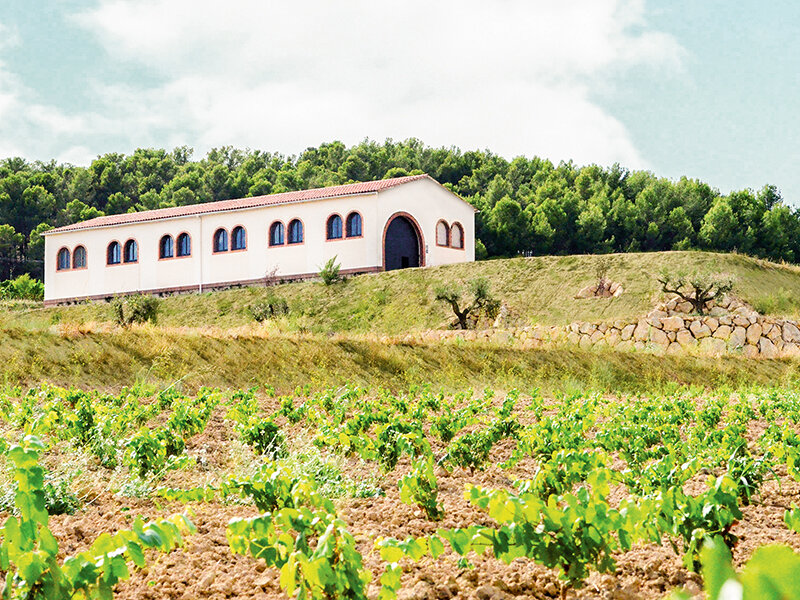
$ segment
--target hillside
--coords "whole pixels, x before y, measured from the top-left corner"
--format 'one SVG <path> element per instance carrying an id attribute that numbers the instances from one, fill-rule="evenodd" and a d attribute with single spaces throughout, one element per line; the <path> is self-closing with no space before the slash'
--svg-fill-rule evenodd
<path id="1" fill-rule="evenodd" d="M 248 309 L 253 303 L 274 294 L 288 301 L 290 314 L 269 326 L 276 332 L 403 334 L 407 331 L 442 327 L 448 323 L 448 309 L 433 300 L 433 288 L 442 283 L 457 283 L 477 277 L 488 277 L 496 296 L 507 305 L 513 317 L 521 324 L 566 324 L 577 319 L 590 321 L 624 319 L 646 314 L 661 295 L 654 277 L 664 266 L 670 270 L 691 269 L 734 274 L 737 282 L 734 293 L 764 314 L 781 317 L 796 315 L 800 310 L 800 268 L 772 263 L 740 255 L 692 252 L 606 254 L 610 263 L 609 277 L 623 285 L 626 290 L 621 297 L 609 299 L 574 299 L 575 292 L 594 281 L 601 256 L 585 255 L 500 259 L 473 263 L 359 276 L 329 287 L 317 282 L 286 283 L 266 289 L 261 287 L 174 296 L 163 299 L 159 322 L 162 327 L 188 327 L 249 328 L 255 325 Z M 112 322 L 114 317 L 108 303 L 93 304 L 45 309 L 22 304 L 4 314 L 0 323 L 4 326 L 38 330 L 45 329 L 54 323 Z"/>
<path id="2" fill-rule="evenodd" d="M 575 300 L 574 293 L 594 280 L 599 256 L 524 258 L 360 276 L 330 287 L 315 281 L 164 298 L 159 323 L 122 329 L 114 325 L 111 308 L 106 302 L 48 309 L 26 302 L 6 303 L 0 317 L 0 375 L 6 384 L 48 382 L 113 390 L 140 381 L 166 386 L 178 381 L 191 390 L 203 385 L 227 387 L 271 386 L 286 391 L 307 383 L 315 389 L 349 382 L 398 389 L 421 383 L 453 390 L 469 386 L 551 390 L 604 389 L 637 392 L 677 383 L 703 385 L 791 384 L 798 377 L 796 360 L 747 360 L 737 357 L 654 356 L 650 354 L 556 348 L 525 351 L 489 344 L 429 344 L 381 343 L 379 336 L 446 325 L 449 313 L 432 299 L 432 288 L 442 282 L 455 282 L 481 276 L 489 278 L 497 295 L 504 300 L 521 323 L 559 324 L 577 320 L 611 320 L 638 316 L 648 312 L 659 295 L 653 276 L 662 266 L 732 272 L 737 278 L 737 293 L 764 313 L 776 316 L 796 316 L 800 310 L 800 268 L 773 264 L 741 256 L 690 252 L 611 255 L 610 277 L 626 286 L 625 294 L 615 299 Z M 272 293 L 287 299 L 291 315 L 260 326 L 249 315 L 248 306 Z"/>

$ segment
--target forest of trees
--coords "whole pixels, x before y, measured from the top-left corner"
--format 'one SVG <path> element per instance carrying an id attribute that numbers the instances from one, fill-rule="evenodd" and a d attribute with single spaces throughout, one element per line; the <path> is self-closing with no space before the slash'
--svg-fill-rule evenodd
<path id="1" fill-rule="evenodd" d="M 608 169 L 594 165 L 579 167 L 570 162 L 555 165 L 547 159 L 518 157 L 509 161 L 488 151 L 461 151 L 455 148 L 433 148 L 413 139 L 402 142 L 363 142 L 348 148 L 340 142 L 327 143 L 294 156 L 226 147 L 212 150 L 201 160 L 192 160 L 192 150 L 186 147 L 167 150 L 141 148 L 130 155 L 106 154 L 84 167 L 11 158 L 0 161 L 0 279 L 27 272 L 41 278 L 43 253 L 42 231 L 97 216 L 332 185 L 426 172 L 477 207 L 477 257 L 683 249 L 733 250 L 757 256 L 794 262 L 800 259 L 800 213 L 786 205 L 776 187 L 767 185 L 758 191 L 744 190 L 724 195 L 703 182 L 685 178 L 674 182 L 645 171 L 630 171 L 616 164 Z"/>

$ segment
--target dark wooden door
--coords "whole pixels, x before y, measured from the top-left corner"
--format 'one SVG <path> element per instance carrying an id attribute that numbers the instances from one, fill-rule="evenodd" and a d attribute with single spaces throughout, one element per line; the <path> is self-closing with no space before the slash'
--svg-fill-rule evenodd
<path id="1" fill-rule="evenodd" d="M 396 269 L 420 266 L 420 241 L 415 227 L 406 217 L 398 216 L 391 221 L 386 231 L 384 242 L 384 253 L 385 261 L 384 266 L 387 271 Z"/>

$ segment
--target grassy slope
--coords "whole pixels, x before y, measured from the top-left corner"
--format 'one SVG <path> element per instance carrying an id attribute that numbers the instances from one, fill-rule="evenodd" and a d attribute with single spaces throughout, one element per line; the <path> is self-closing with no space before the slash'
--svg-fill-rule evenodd
<path id="1" fill-rule="evenodd" d="M 520 351 L 512 348 L 459 343 L 419 344 L 386 344 L 366 340 L 329 338 L 321 336 L 233 337 L 190 335 L 148 327 L 135 327 L 130 330 L 67 336 L 14 329 L 6 331 L 0 350 L 0 371 L 6 384 L 34 384 L 44 380 L 57 384 L 112 390 L 141 381 L 165 387 L 179 380 L 189 390 L 203 385 L 236 388 L 269 385 L 284 393 L 306 383 L 317 389 L 349 382 L 398 390 L 423 382 L 449 391 L 488 386 L 500 389 L 539 387 L 548 392 L 560 390 L 602 390 L 622 392 L 652 391 L 674 383 L 707 387 L 753 385 L 793 385 L 800 374 L 799 363 L 791 360 L 747 360 L 736 357 L 657 356 L 644 353 L 601 352 L 560 348 Z"/>
<path id="2" fill-rule="evenodd" d="M 796 315 L 800 300 L 800 268 L 776 265 L 736 255 L 678 252 L 612 255 L 610 276 L 627 287 L 624 295 L 616 299 L 574 300 L 576 290 L 594 281 L 598 256 L 577 256 L 503 260 L 363 276 L 329 287 L 313 282 L 172 297 L 164 300 L 159 325 L 123 330 L 101 322 L 112 320 L 109 306 L 103 303 L 47 309 L 24 303 L 6 304 L 0 320 L 0 371 L 6 383 L 33 383 L 45 379 L 57 384 L 114 389 L 142 380 L 166 386 L 180 379 L 190 388 L 206 385 L 229 387 L 269 384 L 283 391 L 308 383 L 316 388 L 350 382 L 400 389 L 421 382 L 452 390 L 473 386 L 567 389 L 571 387 L 640 392 L 674 382 L 699 385 L 790 384 L 797 378 L 799 362 L 788 360 L 769 361 L 681 356 L 658 357 L 642 353 L 595 352 L 561 348 L 526 351 L 464 343 L 444 343 L 431 345 L 385 344 L 352 333 L 395 334 L 414 329 L 438 327 L 447 321 L 447 310 L 432 301 L 432 289 L 437 283 L 488 276 L 496 293 L 524 323 L 565 323 L 575 320 L 631 318 L 648 312 L 659 295 L 653 276 L 663 265 L 675 269 L 687 267 L 730 272 L 738 276 L 737 294 L 773 315 Z M 248 305 L 272 292 L 289 300 L 293 316 L 279 326 L 255 327 L 247 311 Z M 276 329 L 295 330 L 302 325 L 315 335 L 287 334 Z M 331 338 L 328 332 L 344 332 Z"/>
<path id="3" fill-rule="evenodd" d="M 269 290 L 254 288 L 178 296 L 164 299 L 160 321 L 161 325 L 200 327 L 211 325 L 226 328 L 250 325 L 252 320 L 246 307 L 273 292 L 287 299 L 293 316 L 282 327 L 290 331 L 300 328 L 322 333 L 347 331 L 398 334 L 409 330 L 441 327 L 447 320 L 449 311 L 432 300 L 432 289 L 441 282 L 466 280 L 478 276 L 488 276 L 497 296 L 506 302 L 520 323 L 566 324 L 574 320 L 607 320 L 633 318 L 648 312 L 660 295 L 653 276 L 664 266 L 674 269 L 688 268 L 731 273 L 738 277 L 735 293 L 764 312 L 778 316 L 796 316 L 800 310 L 800 268 L 761 261 L 738 255 L 691 252 L 637 253 L 611 255 L 610 277 L 624 285 L 626 292 L 618 299 L 577 300 L 572 297 L 582 287 L 594 282 L 599 256 L 583 256 L 518 258 L 360 276 L 330 287 L 314 282 L 283 284 Z M 108 305 L 101 303 L 71 307 L 7 312 L 1 325 L 43 330 L 56 320 L 73 322 L 110 321 L 112 316 Z"/>

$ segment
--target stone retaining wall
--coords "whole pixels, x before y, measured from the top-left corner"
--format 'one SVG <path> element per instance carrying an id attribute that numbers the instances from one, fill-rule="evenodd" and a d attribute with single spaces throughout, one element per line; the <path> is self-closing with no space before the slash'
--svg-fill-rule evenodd
<path id="1" fill-rule="evenodd" d="M 576 322 L 564 327 L 538 325 L 505 329 L 429 331 L 405 336 L 406 341 L 428 341 L 458 338 L 516 345 L 526 349 L 545 345 L 565 344 L 588 348 L 612 347 L 618 350 L 635 350 L 668 353 L 691 351 L 715 355 L 726 353 L 737 353 L 749 357 L 761 356 L 765 358 L 800 355 L 800 326 L 795 322 L 764 317 L 745 307 L 739 307 L 733 313 L 703 316 L 679 314 L 674 311 L 655 311 L 646 317 L 633 322 L 594 323 Z"/>

